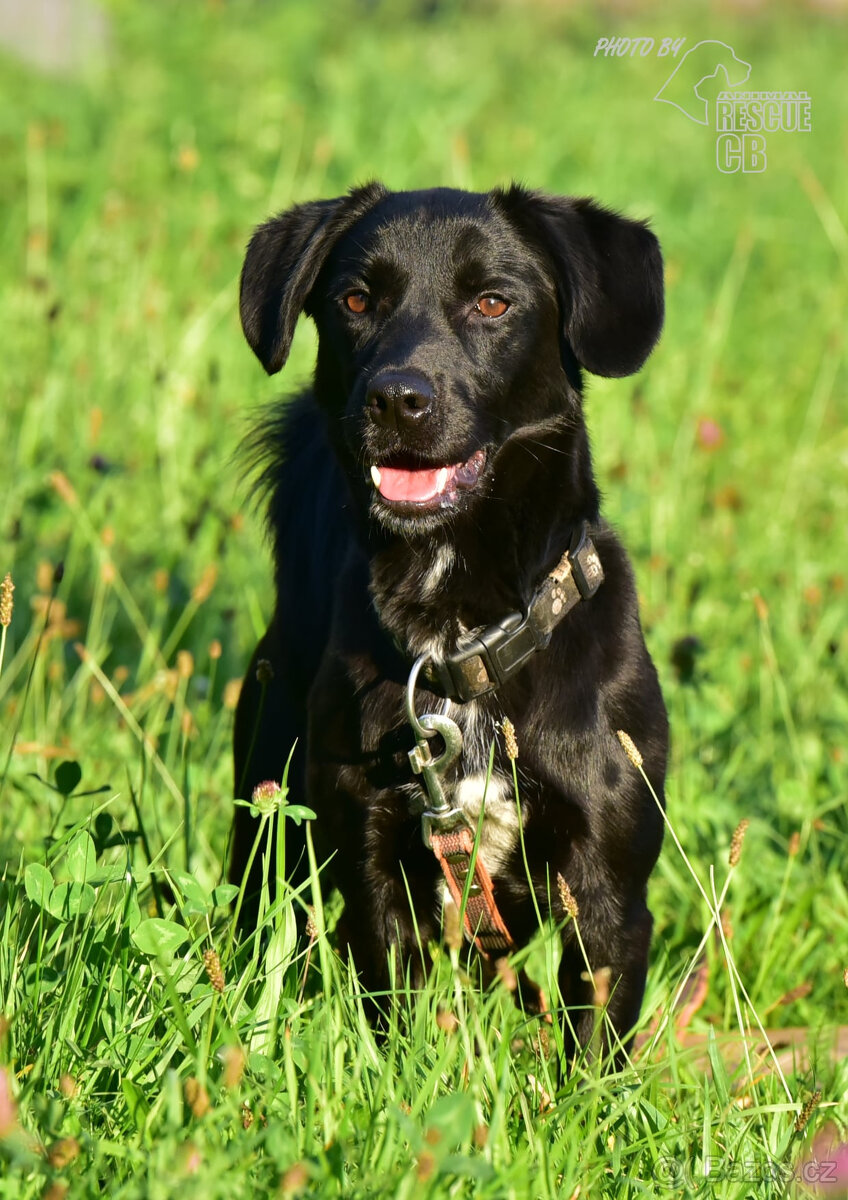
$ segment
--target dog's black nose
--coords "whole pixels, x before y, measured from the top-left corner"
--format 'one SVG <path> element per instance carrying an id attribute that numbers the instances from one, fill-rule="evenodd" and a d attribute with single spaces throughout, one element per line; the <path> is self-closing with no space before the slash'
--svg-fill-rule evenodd
<path id="1" fill-rule="evenodd" d="M 380 372 L 371 382 L 366 395 L 366 409 L 370 418 L 376 425 L 399 430 L 412 427 L 430 413 L 435 398 L 432 386 L 424 377 L 413 373 Z"/>

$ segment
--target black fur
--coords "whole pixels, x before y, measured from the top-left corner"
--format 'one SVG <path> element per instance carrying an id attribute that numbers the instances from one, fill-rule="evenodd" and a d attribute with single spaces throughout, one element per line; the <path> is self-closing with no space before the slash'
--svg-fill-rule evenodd
<path id="1" fill-rule="evenodd" d="M 506 715 L 517 729 L 525 847 L 538 904 L 564 916 L 555 881 L 560 872 L 577 900 L 581 930 L 592 968 L 611 967 L 610 1018 L 623 1037 L 638 1019 L 652 928 L 645 888 L 662 840 L 662 816 L 615 736 L 626 729 L 640 749 L 648 777 L 662 797 L 668 726 L 656 674 L 643 642 L 632 572 L 618 539 L 602 521 L 581 402 L 581 369 L 614 377 L 638 370 L 657 341 L 663 318 L 662 260 L 656 239 L 645 226 L 581 200 L 545 196 L 516 187 L 477 195 L 448 189 L 392 194 L 375 183 L 342 198 L 297 207 L 260 227 L 250 244 L 242 276 L 241 309 L 246 336 L 269 374 L 283 367 L 300 310 L 314 317 L 320 336 L 314 387 L 288 403 L 260 431 L 276 565 L 277 609 L 247 675 L 236 718 L 236 789 L 245 798 L 259 780 L 278 777 L 296 738 L 291 786 L 317 813 L 314 832 L 322 857 L 335 852 L 329 872 L 345 898 L 345 934 L 368 989 L 387 986 L 387 949 L 421 972 L 408 888 L 422 941 L 440 935 L 439 866 L 420 838 L 420 793 L 405 756 L 413 741 L 403 715 L 403 689 L 412 659 L 424 649 L 454 646 L 462 634 L 526 607 L 533 592 L 568 547 L 575 526 L 588 521 L 606 577 L 596 597 L 577 606 L 555 630 L 550 646 L 501 689 L 471 705 L 450 708 L 467 734 L 460 776 L 483 771 L 495 736 L 495 774 L 511 775 L 497 726 Z M 476 484 L 426 503 L 387 502 L 369 481 L 371 463 L 404 470 L 465 463 L 480 449 L 486 456 Z M 518 844 L 494 872 L 497 903 L 516 942 L 529 938 L 537 921 Z M 568 1005 L 589 1004 L 585 967 L 569 921 L 565 926 L 560 989 Z M 237 809 L 232 876 L 240 879 L 255 830 L 246 809 Z M 262 703 L 254 666 L 268 658 L 275 672 Z M 476 305 L 486 295 L 510 303 L 503 316 L 487 316 Z M 578 1041 L 588 1041 L 593 1015 L 574 1012 Z M 421 689 L 417 711 L 443 711 L 445 703 Z M 344 299 L 352 292 L 366 295 L 366 311 L 351 313 Z"/>

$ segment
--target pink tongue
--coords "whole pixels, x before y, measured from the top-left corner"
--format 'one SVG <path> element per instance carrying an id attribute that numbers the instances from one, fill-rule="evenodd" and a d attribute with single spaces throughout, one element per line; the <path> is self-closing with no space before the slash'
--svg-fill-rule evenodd
<path id="1" fill-rule="evenodd" d="M 440 469 L 409 470 L 381 467 L 379 490 L 383 497 L 391 501 L 422 502 L 432 499 L 443 491 L 455 468 L 448 468 L 448 476 L 441 488 L 439 486 Z"/>

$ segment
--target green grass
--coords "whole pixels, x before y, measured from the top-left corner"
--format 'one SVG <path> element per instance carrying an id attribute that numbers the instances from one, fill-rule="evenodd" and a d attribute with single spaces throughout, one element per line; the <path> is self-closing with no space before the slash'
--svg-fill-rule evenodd
<path id="1" fill-rule="evenodd" d="M 282 899 L 265 918 L 269 947 L 232 940 L 228 894 L 219 890 L 232 811 L 229 757 L 234 689 L 270 608 L 270 566 L 232 456 L 251 414 L 281 389 L 265 378 L 242 340 L 235 306 L 241 255 L 252 225 L 293 200 L 335 194 L 373 175 L 393 186 L 490 186 L 513 177 L 553 191 L 590 194 L 653 222 L 668 260 L 668 319 L 662 342 L 644 371 L 632 381 L 590 381 L 587 403 L 598 472 L 612 519 L 635 559 L 649 646 L 660 669 L 674 735 L 667 804 L 676 835 L 710 901 L 722 891 L 733 829 L 751 821 L 723 906 L 725 940 L 706 937 L 707 996 L 690 1030 L 848 1024 L 843 930 L 848 926 L 845 313 L 848 299 L 845 24 L 835 17 L 775 8 L 752 16 L 644 10 L 629 17 L 545 5 L 112 4 L 112 59 L 78 78 L 44 77 L 10 59 L 0 61 L 0 574 L 11 571 L 17 588 L 0 677 L 0 1196 L 610 1196 L 784 1194 L 764 1173 L 808 1154 L 816 1128 L 848 1123 L 848 1069 L 817 1051 L 811 1069 L 726 1071 L 710 1042 L 711 1071 L 667 1029 L 652 1053 L 617 1075 L 583 1063 L 562 1072 L 555 1031 L 524 1017 L 502 986 L 483 993 L 467 976 L 463 954 L 433 947 L 433 981 L 426 994 L 391 1005 L 393 1029 L 376 1042 L 364 1019 L 355 978 L 334 951 L 335 897 L 317 909 L 318 935 L 309 953 L 291 935 L 292 907 L 318 902 L 317 892 Z M 671 69 L 656 58 L 594 58 L 600 35 L 719 37 L 754 66 L 749 86 L 813 95 L 813 132 L 769 137 L 769 169 L 758 175 L 720 175 L 711 133 L 651 98 Z M 657 922 L 642 1029 L 660 1022 L 710 924 L 710 908 L 670 836 L 650 889 Z M 307 377 L 315 347 L 310 327 L 300 332 L 281 387 Z M 796 1110 L 819 1089 L 823 1098 L 803 1135 L 794 1132 Z M 212 988 L 201 955 L 213 947 L 222 961 L 224 992 Z M 549 934 L 531 950 L 536 972 L 549 972 L 553 955 Z"/>

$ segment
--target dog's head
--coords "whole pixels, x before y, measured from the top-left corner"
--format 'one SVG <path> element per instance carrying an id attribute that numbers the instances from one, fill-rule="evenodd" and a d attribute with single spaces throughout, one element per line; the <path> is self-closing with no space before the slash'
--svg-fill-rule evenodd
<path id="1" fill-rule="evenodd" d="M 339 198 L 297 206 L 259 227 L 250 242 L 241 278 L 241 316 L 246 338 L 270 375 L 286 362 L 298 316 L 303 310 L 315 320 L 319 334 L 315 397 L 328 408 L 340 451 L 356 475 L 372 480 L 371 514 L 386 526 L 406 533 L 428 530 L 468 509 L 491 489 L 499 453 L 520 430 L 566 411 L 579 422 L 580 367 L 598 375 L 621 376 L 637 371 L 659 337 L 663 316 L 662 260 L 657 240 L 645 225 L 600 208 L 589 200 L 547 196 L 517 187 L 480 194 L 444 189 L 393 194 L 374 182 Z"/>

